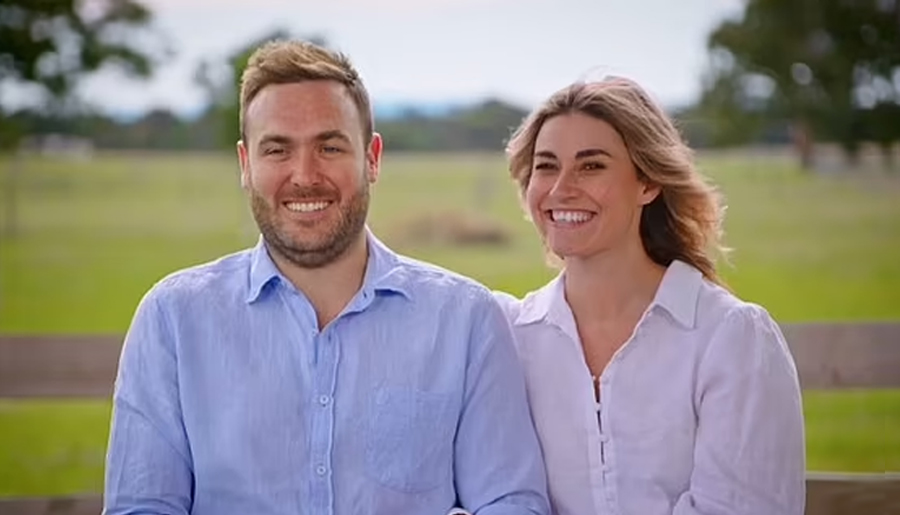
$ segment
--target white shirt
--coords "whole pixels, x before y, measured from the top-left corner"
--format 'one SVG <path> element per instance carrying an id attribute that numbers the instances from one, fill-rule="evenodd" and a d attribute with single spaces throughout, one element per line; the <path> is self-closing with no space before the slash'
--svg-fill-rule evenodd
<path id="1" fill-rule="evenodd" d="M 573 315 L 564 297 L 562 275 L 520 301 L 497 291 L 516 333 L 519 354 L 525 366 L 529 400 L 548 470 L 550 501 L 557 515 L 803 515 L 805 499 L 805 455 L 801 395 L 795 365 L 780 329 L 762 307 L 741 300 L 708 280 L 694 267 L 675 260 L 667 270 L 655 296 L 629 339 L 614 355 L 601 376 L 601 403 L 595 402 L 593 382 L 582 351 Z"/>

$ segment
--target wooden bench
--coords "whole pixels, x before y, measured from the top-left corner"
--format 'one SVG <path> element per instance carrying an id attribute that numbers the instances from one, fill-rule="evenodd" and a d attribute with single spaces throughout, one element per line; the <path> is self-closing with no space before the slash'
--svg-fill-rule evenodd
<path id="1" fill-rule="evenodd" d="M 122 341 L 122 335 L 35 336 L 27 335 L 18 336 L 0 335 L 0 398 L 28 399 L 39 398 L 110 398 Z M 797 364 L 803 390 L 900 388 L 900 322 L 843 324 L 823 323 L 785 324 L 783 330 Z M 807 515 L 900 515 L 900 472 L 857 474 L 809 472 L 807 478 Z M 85 495 L 47 498 L 0 498 L 0 515 L 84 515 L 101 513 L 102 501 L 99 494 L 90 493 Z"/>

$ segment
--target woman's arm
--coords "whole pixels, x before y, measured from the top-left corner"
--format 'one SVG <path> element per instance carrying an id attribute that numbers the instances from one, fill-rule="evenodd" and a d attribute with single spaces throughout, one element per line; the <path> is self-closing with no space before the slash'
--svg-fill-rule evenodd
<path id="1" fill-rule="evenodd" d="M 805 500 L 805 445 L 801 394 L 795 364 L 779 328 L 764 309 L 752 304 L 740 304 L 724 317 L 705 352 L 699 368 L 694 403 L 697 408 L 698 424 L 690 489 L 677 500 L 672 515 L 803 515 Z"/>

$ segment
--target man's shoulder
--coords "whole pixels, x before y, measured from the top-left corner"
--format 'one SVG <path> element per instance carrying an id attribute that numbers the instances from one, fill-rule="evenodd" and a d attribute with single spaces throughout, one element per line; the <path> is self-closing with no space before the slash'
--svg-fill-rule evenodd
<path id="1" fill-rule="evenodd" d="M 219 296 L 233 290 L 245 287 L 252 256 L 252 249 L 244 249 L 206 262 L 180 269 L 170 273 L 159 280 L 148 291 L 147 296 L 162 300 L 208 298 L 212 296 Z"/>
<path id="2" fill-rule="evenodd" d="M 428 294 L 438 294 L 456 298 L 463 297 L 474 300 L 492 300 L 491 292 L 483 283 L 471 277 L 436 264 L 403 255 L 397 255 L 397 265 L 407 284 L 413 291 Z"/>

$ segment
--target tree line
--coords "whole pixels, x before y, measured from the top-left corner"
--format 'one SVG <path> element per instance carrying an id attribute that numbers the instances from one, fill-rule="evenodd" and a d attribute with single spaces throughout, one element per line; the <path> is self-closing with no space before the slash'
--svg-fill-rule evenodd
<path id="1" fill-rule="evenodd" d="M 793 143 L 804 167 L 813 164 L 815 141 L 837 142 L 852 162 L 864 142 L 880 144 L 889 160 L 891 147 L 900 139 L 900 0 L 747 0 L 740 15 L 724 21 L 708 35 L 709 65 L 701 80 L 702 92 L 695 104 L 672 109 L 688 141 L 697 148 L 743 145 L 750 143 Z M 252 49 L 265 40 L 295 36 L 285 30 L 273 31 L 234 50 L 223 59 L 200 62 L 194 78 L 207 94 L 208 108 L 198 116 L 187 120 L 165 110 L 154 110 L 133 121 L 115 120 L 92 111 L 72 90 L 79 80 L 105 66 L 116 66 L 137 77 L 149 77 L 171 51 L 156 37 L 115 37 L 140 31 L 151 33 L 152 12 L 136 0 L 116 0 L 94 3 L 71 0 L 5 0 L 0 9 L 0 145 L 11 147 L 24 135 L 53 132 L 89 137 L 98 148 L 181 150 L 232 148 L 237 138 L 237 81 Z M 375 121 L 390 148 L 401 150 L 497 150 L 526 113 L 525 108 L 497 99 L 488 99 L 438 115 L 412 111 Z M 38 108 L 14 112 L 4 103 L 3 87 L 9 84 L 28 84 L 40 90 L 44 100 Z M 307 34 L 304 38 L 328 45 L 324 37 Z"/>

